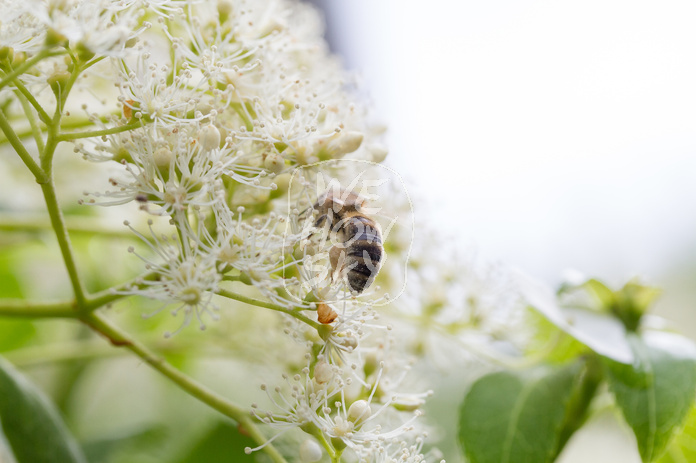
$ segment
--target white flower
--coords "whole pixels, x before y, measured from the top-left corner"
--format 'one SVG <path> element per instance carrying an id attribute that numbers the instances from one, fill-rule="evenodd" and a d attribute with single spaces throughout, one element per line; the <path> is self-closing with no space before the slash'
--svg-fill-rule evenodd
<path id="1" fill-rule="evenodd" d="M 235 78 L 247 75 L 261 65 L 255 54 L 273 37 L 267 34 L 263 35 L 261 31 L 256 34 L 249 32 L 250 24 L 255 24 L 254 19 L 248 14 L 258 10 L 252 7 L 245 14 L 228 16 L 222 25 L 220 15 L 225 13 L 221 7 L 224 3 L 217 4 L 217 11 L 213 11 L 215 1 L 198 4 L 190 21 L 183 21 L 184 35 L 178 30 L 173 31 L 165 25 L 165 32 L 176 48 L 177 54 L 193 67 L 199 70 L 205 77 L 223 85 L 237 83 Z M 230 6 L 230 8 L 240 8 L 236 6 Z"/>
<path id="2" fill-rule="evenodd" d="M 34 0 L 28 2 L 29 11 L 34 15 L 56 36 L 62 36 L 69 41 L 70 47 L 91 55 L 114 56 L 124 56 L 125 48 L 128 41 L 142 32 L 149 24 L 145 23 L 143 27 L 139 27 L 138 20 L 141 13 L 138 8 L 121 8 L 118 2 L 106 0 L 55 0 L 47 2 Z"/>
<path id="3" fill-rule="evenodd" d="M 140 54 L 132 67 L 124 61 L 120 61 L 118 70 L 121 76 L 121 82 L 119 86 L 121 93 L 120 99 L 125 111 L 137 118 L 145 118 L 154 122 L 153 133 L 160 127 L 173 128 L 177 127 L 181 124 L 192 123 L 204 119 L 204 115 L 198 115 L 192 118 L 187 114 L 189 110 L 195 110 L 203 95 L 194 92 L 195 82 L 192 82 L 193 75 L 185 65 L 180 70 L 172 69 L 169 64 L 160 64 L 151 58 L 151 53 L 140 50 Z"/>
<path id="4" fill-rule="evenodd" d="M 162 306 L 150 315 L 154 315 L 171 305 L 175 305 L 171 312 L 175 316 L 183 312 L 183 322 L 173 334 L 188 326 L 195 316 L 201 329 L 207 327 L 202 316 L 207 315 L 216 320 L 218 307 L 212 302 L 212 298 L 217 289 L 221 277 L 217 272 L 213 256 L 203 252 L 193 243 L 189 243 L 185 235 L 182 239 L 174 233 L 172 236 L 158 235 L 152 230 L 152 220 L 148 221 L 152 242 L 133 229 L 127 221 L 126 223 L 149 247 L 162 261 L 156 262 L 137 254 L 133 248 L 128 249 L 146 263 L 146 268 L 154 277 L 138 279 L 130 288 L 118 292 L 122 294 L 135 294 L 162 301 Z"/>
<path id="5" fill-rule="evenodd" d="M 333 306 L 338 315 L 338 319 L 332 326 L 330 331 L 325 336 L 325 344 L 320 351 L 334 364 L 350 364 L 349 358 L 358 348 L 363 338 L 370 335 L 374 331 L 386 331 L 388 328 L 371 322 L 378 316 L 375 310 L 368 306 L 349 300 L 344 300 Z"/>
<path id="6" fill-rule="evenodd" d="M 300 374 L 295 375 L 291 381 L 288 376 L 284 375 L 290 391 L 289 395 L 277 386 L 272 395 L 266 386 L 262 386 L 278 411 L 272 412 L 261 412 L 256 404 L 252 405 L 252 414 L 260 420 L 279 431 L 269 442 L 288 430 L 294 428 L 299 428 L 308 432 L 320 432 L 336 446 L 336 441 L 342 442 L 342 448 L 347 447 L 353 450 L 359 458 L 395 442 L 401 442 L 402 448 L 407 444 L 400 439 L 414 431 L 413 423 L 420 414 L 418 410 L 408 415 L 400 424 L 384 429 L 384 425 L 404 416 L 393 408 L 395 397 L 378 404 L 373 400 L 378 389 L 384 365 L 381 365 L 373 385 L 367 385 L 366 389 L 369 393 L 366 399 L 349 399 L 348 387 L 352 384 L 351 375 L 341 368 L 327 363 L 325 358 L 320 355 L 312 376 L 310 367 L 305 367 Z M 248 450 L 249 452 L 259 450 L 263 446 Z M 381 421 L 386 416 L 391 415 L 388 419 Z"/>
<path id="7" fill-rule="evenodd" d="M 265 423 L 282 432 L 315 422 L 315 417 L 328 408 L 328 400 L 341 392 L 345 387 L 347 383 L 341 376 L 340 368 L 331 367 L 333 373 L 328 381 L 317 382 L 310 374 L 310 367 L 305 367 L 300 374 L 296 374 L 291 378 L 283 373 L 283 378 L 289 391 L 289 395 L 280 387 L 275 387 L 272 394 L 264 384 L 260 388 L 266 392 L 271 402 L 277 410 L 273 412 L 268 411 L 264 412 L 259 410 L 256 404 L 252 404 L 252 414 Z"/>
<path id="8" fill-rule="evenodd" d="M 23 52 L 31 55 L 36 53 L 42 45 L 45 35 L 45 29 L 36 16 L 32 14 L 25 0 L 8 0 L 3 2 L 2 11 L 2 17 L 0 20 L 0 48 L 7 47 L 12 49 L 14 53 L 18 53 Z"/>
<path id="9" fill-rule="evenodd" d="M 304 463 L 312 463 L 316 462 L 320 460 L 322 456 L 322 451 L 320 446 L 315 440 L 311 439 L 305 439 L 300 446 L 299 452 L 300 456 L 300 460 Z"/>
<path id="10" fill-rule="evenodd" d="M 151 131 L 143 129 L 111 137 L 110 145 L 102 145 L 100 151 L 109 151 L 114 156 L 120 156 L 126 175 L 114 176 L 109 180 L 116 189 L 102 193 L 92 193 L 97 197 L 104 197 L 109 199 L 98 204 L 103 205 L 116 205 L 136 201 L 140 203 L 142 209 L 153 214 L 173 216 L 185 214 L 188 209 L 194 207 L 208 207 L 221 200 L 219 195 L 223 195 L 220 176 L 225 166 L 223 162 L 219 160 L 220 150 L 204 150 L 198 140 L 195 125 L 183 128 L 159 133 L 157 140 L 151 136 Z M 84 147 L 78 147 L 78 151 L 87 152 Z"/>
<path id="11" fill-rule="evenodd" d="M 422 455 L 422 448 L 426 438 L 428 437 L 428 433 L 422 433 L 412 439 L 404 440 L 394 440 L 379 444 L 363 449 L 361 455 L 362 461 L 368 461 L 376 463 L 421 463 L 437 461 L 444 463 L 439 452 L 431 452 L 427 455 Z"/>
<path id="12" fill-rule="evenodd" d="M 370 396 L 366 399 L 360 399 L 349 403 L 342 393 L 341 399 L 334 402 L 334 408 L 327 406 L 322 409 L 322 413 L 312 415 L 312 421 L 327 437 L 340 440 L 347 447 L 352 448 L 359 456 L 366 448 L 398 438 L 414 430 L 413 423 L 422 413 L 417 409 L 411 416 L 400 424 L 391 428 L 383 429 L 383 425 L 378 418 L 394 411 L 391 400 L 379 404 L 377 409 L 373 411 L 373 397 L 379 385 L 379 374 L 377 380 L 370 390 Z"/>
<path id="13" fill-rule="evenodd" d="M 214 209 L 218 227 L 216 238 L 206 238 L 207 241 L 214 241 L 214 248 L 210 252 L 216 255 L 221 266 L 228 266 L 237 270 L 246 276 L 251 284 L 261 291 L 264 295 L 274 302 L 290 308 L 298 306 L 296 301 L 288 299 L 278 294 L 278 290 L 285 288 L 289 285 L 293 285 L 294 280 L 282 278 L 285 269 L 294 265 L 293 261 L 286 263 L 284 259 L 285 241 L 278 231 L 284 227 L 284 219 L 271 212 L 266 219 L 253 219 L 250 224 L 242 220 L 244 211 L 243 207 L 238 208 L 238 214 L 234 217 L 224 205 L 218 204 Z"/>

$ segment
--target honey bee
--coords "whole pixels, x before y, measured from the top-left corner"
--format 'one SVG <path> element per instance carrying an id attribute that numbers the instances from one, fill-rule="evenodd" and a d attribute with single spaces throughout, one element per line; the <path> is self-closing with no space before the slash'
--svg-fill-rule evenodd
<path id="1" fill-rule="evenodd" d="M 328 225 L 331 232 L 336 238 L 337 243 L 329 250 L 329 254 L 333 275 L 337 273 L 344 277 L 351 291 L 361 293 L 372 284 L 380 268 L 384 254 L 381 229 L 378 223 L 364 213 L 363 208 L 366 200 L 358 194 L 341 189 L 330 189 L 319 197 L 313 208 L 318 216 L 314 226 L 319 228 Z"/>

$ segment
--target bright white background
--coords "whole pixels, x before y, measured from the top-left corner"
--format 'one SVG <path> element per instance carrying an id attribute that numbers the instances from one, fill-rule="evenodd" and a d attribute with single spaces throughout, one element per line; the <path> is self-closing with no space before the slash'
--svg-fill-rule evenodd
<path id="1" fill-rule="evenodd" d="M 360 72 L 373 101 L 378 120 L 388 125 L 389 164 L 407 176 L 420 200 L 416 218 L 455 233 L 461 246 L 476 245 L 482 258 L 507 262 L 551 283 L 558 282 L 564 270 L 571 267 L 616 285 L 637 274 L 667 290 L 660 310 L 693 336 L 696 330 L 696 128 L 696 2 L 607 0 L 567 1 L 478 0 L 474 1 L 325 0 L 329 36 L 349 67 Z M 561 462 L 640 462 L 630 432 L 609 413 L 599 414 L 590 428 L 573 437 Z"/>
<path id="2" fill-rule="evenodd" d="M 352 0 L 340 2 L 328 1 L 330 34 L 351 69 L 359 70 L 372 97 L 378 118 L 389 126 L 390 163 L 421 187 L 417 191 L 429 204 L 417 212 L 419 218 L 456 232 L 463 244 L 476 244 L 485 258 L 500 259 L 553 283 L 570 267 L 617 282 L 636 274 L 655 279 L 696 256 L 696 1 L 527 1 L 513 0 L 455 1 Z"/>

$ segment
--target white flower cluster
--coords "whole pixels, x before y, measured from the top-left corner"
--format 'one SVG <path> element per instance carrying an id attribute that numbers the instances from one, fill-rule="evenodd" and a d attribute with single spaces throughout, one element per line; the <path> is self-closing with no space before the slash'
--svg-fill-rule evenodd
<path id="1" fill-rule="evenodd" d="M 295 166 L 352 155 L 365 158 L 370 152 L 361 148 L 366 128 L 363 112 L 346 91 L 346 77 L 321 40 L 320 23 L 314 11 L 300 4 L 279 1 L 241 2 L 182 2 L 160 3 L 138 16 L 145 18 L 153 16 L 155 25 L 132 46 L 130 55 L 114 61 L 120 115 L 102 123 L 95 113 L 89 116 L 104 128 L 134 125 L 134 129 L 76 143 L 76 150 L 92 161 L 117 160 L 124 168 L 111 178 L 112 190 L 90 194 L 87 203 L 114 205 L 136 202 L 150 214 L 168 217 L 177 230 L 183 259 L 166 259 L 165 269 L 149 262 L 161 277 L 136 285 L 128 291 L 160 299 L 162 294 L 204 294 L 216 291 L 218 280 L 209 278 L 168 278 L 178 274 L 177 268 L 193 260 L 215 266 L 221 275 L 231 272 L 256 288 L 273 302 L 288 307 L 310 308 L 310 302 L 301 302 L 313 288 L 302 285 L 303 263 L 314 256 L 293 252 L 306 230 L 287 234 L 284 215 L 275 213 L 297 198 L 297 192 L 288 192 L 288 177 Z M 192 298 L 187 315 L 209 312 L 210 298 Z M 166 59 L 156 55 L 155 40 L 164 40 L 171 53 Z M 130 8 L 144 8 L 136 2 Z"/>
<path id="2" fill-rule="evenodd" d="M 339 455 L 347 448 L 354 452 L 352 456 L 360 461 L 398 461 L 413 461 L 426 461 L 421 453 L 422 439 L 427 433 L 417 432 L 414 422 L 421 413 L 419 409 L 431 392 L 412 394 L 397 393 L 385 386 L 387 373 L 403 376 L 403 371 L 387 371 L 385 362 L 365 361 L 361 368 L 355 363 L 333 363 L 321 353 L 318 360 L 291 378 L 285 375 L 286 387 L 275 387 L 271 392 L 265 384 L 261 386 L 275 407 L 275 411 L 261 411 L 256 404 L 252 404 L 252 412 L 259 420 L 279 430 L 274 439 L 288 430 L 298 428 L 314 436 L 321 442 L 330 442 L 334 453 Z M 408 445 L 412 441 L 419 443 L 416 447 Z M 248 453 L 264 446 L 253 449 L 246 449 Z M 402 450 L 394 452 L 395 446 Z M 404 454 L 405 447 L 411 449 Z M 400 378 L 392 378 L 398 383 Z"/>
<path id="3" fill-rule="evenodd" d="M 273 412 L 252 412 L 259 420 L 281 430 L 298 429 L 311 434 L 335 460 L 347 449 L 346 457 L 364 461 L 421 461 L 424 433 L 414 426 L 427 393 L 404 394 L 397 391 L 411 365 L 400 357 L 372 305 L 387 298 L 376 286 L 365 292 L 352 290 L 333 272 L 328 243 L 319 237 L 311 210 L 318 193 L 307 186 L 320 172 L 336 179 L 355 174 L 335 164 L 321 165 L 320 161 L 347 159 L 382 162 L 386 152 L 372 141 L 374 131 L 366 124 L 366 111 L 350 92 L 350 80 L 323 42 L 321 19 L 310 6 L 288 0 L 220 0 L 216 1 L 152 0 L 9 0 L 4 3 L 0 34 L 0 60 L 13 70 L 25 66 L 28 71 L 12 76 L 6 91 L 53 99 L 65 117 L 75 117 L 73 106 L 64 100 L 72 86 L 94 94 L 98 108 L 82 103 L 83 119 L 75 119 L 74 150 L 90 161 L 104 163 L 113 170 L 107 191 L 88 193 L 82 203 L 106 206 L 136 204 L 148 221 L 148 233 L 139 233 L 137 221 L 125 222 L 146 244 L 145 252 L 129 249 L 145 262 L 146 273 L 118 293 L 148 297 L 162 303 L 156 313 L 166 308 L 183 318 L 179 330 L 195 321 L 202 328 L 219 316 L 222 294 L 294 316 L 295 327 L 287 331 L 308 344 L 307 367 L 298 375 L 287 377 L 289 392 L 277 387 L 270 396 L 278 409 Z M 305 461 L 322 457 L 312 440 L 298 451 Z M 290 182 L 296 167 L 307 167 L 297 183 Z M 94 81 L 107 82 L 97 92 L 85 84 Z M 163 233 L 155 222 L 161 217 L 170 229 Z"/>
<path id="4" fill-rule="evenodd" d="M 400 324 L 399 329 L 415 330 L 410 339 L 414 349 L 428 354 L 434 364 L 446 369 L 451 369 L 453 362 L 485 359 L 496 364 L 511 364 L 519 361 L 532 336 L 526 309 L 527 305 L 519 283 L 518 272 L 502 263 L 493 263 L 481 259 L 473 248 L 459 254 L 443 244 L 453 241 L 434 232 L 412 256 L 407 265 L 415 271 L 409 273 L 408 295 L 395 311 L 397 317 L 410 323 Z M 451 356 L 452 348 L 471 355 Z"/>

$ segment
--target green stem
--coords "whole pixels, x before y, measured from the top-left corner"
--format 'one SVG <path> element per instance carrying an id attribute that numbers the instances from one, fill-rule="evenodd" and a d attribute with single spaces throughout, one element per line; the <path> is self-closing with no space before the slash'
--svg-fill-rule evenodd
<path id="1" fill-rule="evenodd" d="M 323 431 L 314 423 L 310 422 L 302 426 L 301 429 L 305 432 L 315 437 L 317 440 L 324 448 L 333 462 L 340 455 L 329 442 L 326 437 Z"/>
<path id="2" fill-rule="evenodd" d="M 33 106 L 42 122 L 48 125 L 51 121 L 50 117 L 32 94 L 26 88 L 19 80 L 15 79 L 14 83 L 20 93 L 26 98 L 29 103 Z"/>
<path id="3" fill-rule="evenodd" d="M 92 125 L 94 122 L 88 119 L 84 119 L 74 118 L 74 119 L 65 121 L 64 119 L 59 130 L 76 128 L 80 128 Z M 20 139 L 33 135 L 32 129 L 24 129 L 24 130 L 15 132 Z M 5 138 L 0 137 L 0 144 L 4 144 L 9 141 Z M 105 117 L 101 117 L 102 122 L 107 122 L 110 120 Z M 39 127 L 43 134 L 48 129 Z"/>
<path id="4" fill-rule="evenodd" d="M 24 300 L 6 299 L 0 299 L 0 316 L 16 318 L 75 318 L 77 315 L 75 301 L 41 302 L 32 302 Z"/>
<path id="5" fill-rule="evenodd" d="M 593 353 L 584 358 L 585 370 L 579 381 L 574 387 L 575 390 L 569 402 L 566 406 L 566 416 L 563 425 L 558 434 L 559 438 L 556 454 L 559 455 L 565 445 L 575 432 L 584 424 L 588 417 L 590 405 L 603 378 L 603 370 L 601 360 L 597 354 Z"/>
<path id="6" fill-rule="evenodd" d="M 297 319 L 302 321 L 318 330 L 321 325 L 305 316 L 298 311 L 285 307 L 260 300 L 251 298 L 223 289 L 218 289 L 217 294 L 224 297 L 242 302 L 247 304 L 285 313 Z"/>
<path id="7" fill-rule="evenodd" d="M 254 128 L 253 123 L 249 118 L 250 112 L 253 117 L 253 109 L 244 103 L 238 103 L 232 102 L 230 105 L 240 117 L 245 125 L 246 130 L 253 131 Z"/>
<path id="8" fill-rule="evenodd" d="M 0 316 L 21 317 L 78 317 L 80 312 L 85 313 L 98 309 L 110 303 L 123 298 L 128 295 L 116 292 L 134 286 L 142 286 L 138 282 L 150 281 L 156 279 L 159 275 L 155 272 L 149 272 L 138 277 L 134 280 L 91 295 L 87 295 L 82 303 L 72 301 L 49 302 L 49 303 L 10 299 L 0 299 Z"/>
<path id="9" fill-rule="evenodd" d="M 243 274 L 237 275 L 227 275 L 227 274 L 222 276 L 222 281 L 243 282 L 241 283 L 247 284 L 248 278 L 246 275 L 241 275 Z"/>
<path id="10" fill-rule="evenodd" d="M 135 340 L 103 317 L 95 313 L 91 313 L 82 315 L 81 320 L 94 330 L 107 338 L 114 346 L 127 348 L 160 373 L 169 379 L 182 389 L 192 396 L 239 423 L 255 442 L 262 446 L 267 440 L 253 422 L 251 414 L 174 368 L 163 359 Z M 275 463 L 287 463 L 281 454 L 271 445 L 265 445 L 264 450 Z"/>
<path id="11" fill-rule="evenodd" d="M 44 145 L 42 134 L 42 130 L 38 124 L 35 118 L 28 100 L 18 91 L 18 98 L 23 108 L 26 117 L 29 122 L 31 129 L 31 133 L 33 136 L 39 152 L 43 151 Z M 18 138 L 22 139 L 22 136 L 18 134 Z"/>
<path id="12" fill-rule="evenodd" d="M 60 128 L 61 130 L 65 129 L 78 128 L 86 127 L 94 124 L 94 121 L 88 118 L 76 117 L 71 116 L 66 118 L 62 119 Z M 120 113 L 113 112 L 115 113 L 110 114 L 107 116 L 99 116 L 99 120 L 103 123 L 109 122 L 113 120 L 110 116 L 116 116 L 118 117 Z"/>
<path id="13" fill-rule="evenodd" d="M 85 217 L 67 216 L 65 219 L 66 226 L 70 233 L 76 233 L 106 237 L 135 239 L 140 240 L 137 236 L 124 228 L 117 228 L 100 225 L 98 221 Z M 49 230 L 53 231 L 52 224 L 41 217 L 32 216 L 20 217 L 0 214 L 0 231 L 11 232 L 40 232 Z"/>
<path id="14" fill-rule="evenodd" d="M 54 230 L 76 299 L 77 306 L 82 307 L 85 303 L 85 292 L 82 286 L 82 281 L 79 276 L 64 218 L 57 199 L 52 170 L 52 163 L 56 148 L 59 141 L 57 137 L 62 115 L 62 107 L 71 86 L 70 82 L 66 87 L 65 94 L 56 96 L 57 100 L 54 116 L 48 125 L 47 141 L 43 151 L 40 156 L 41 168 L 45 175 L 45 181 L 38 183 L 40 184 L 52 226 Z M 75 78 L 78 73 L 77 68 L 70 78 Z"/>
<path id="15" fill-rule="evenodd" d="M 85 305 L 85 292 L 82 286 L 82 280 L 80 279 L 66 226 L 63 215 L 58 203 L 53 182 L 49 181 L 40 185 L 44 196 L 45 201 L 51 221 L 71 283 L 78 306 L 81 307 Z"/>
<path id="16" fill-rule="evenodd" d="M 0 128 L 3 132 L 10 143 L 22 160 L 32 173 L 39 184 L 44 184 L 49 182 L 49 176 L 36 162 L 17 136 L 7 120 L 3 112 L 0 110 Z"/>
<path id="17" fill-rule="evenodd" d="M 83 132 L 63 133 L 58 136 L 58 141 L 67 141 L 84 138 L 96 137 L 128 131 L 142 127 L 141 121 L 137 120 L 136 121 L 120 126 L 107 129 L 88 131 Z"/>
<path id="18" fill-rule="evenodd" d="M 116 291 L 122 291 L 134 286 L 138 287 L 142 287 L 145 285 L 139 282 L 151 281 L 156 280 L 160 275 L 156 272 L 150 272 L 140 276 L 131 282 L 125 283 L 91 295 L 87 296 L 84 304 L 80 308 L 82 311 L 87 312 L 98 309 L 110 303 L 123 298 L 127 296 L 127 294 L 119 293 Z"/>

